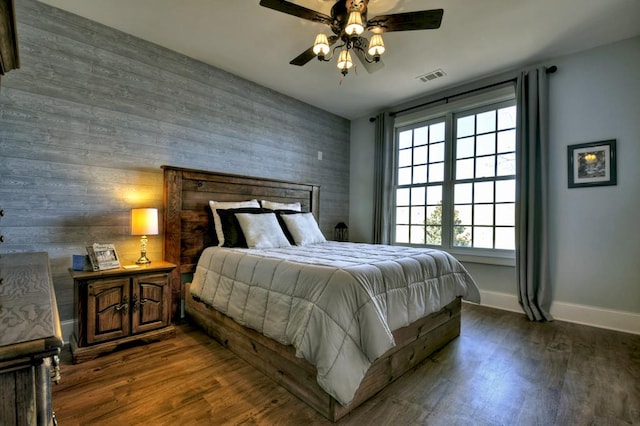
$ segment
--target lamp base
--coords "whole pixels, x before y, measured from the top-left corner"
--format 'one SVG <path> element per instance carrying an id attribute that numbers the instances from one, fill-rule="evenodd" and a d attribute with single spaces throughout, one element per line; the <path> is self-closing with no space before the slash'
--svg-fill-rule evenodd
<path id="1" fill-rule="evenodd" d="M 136 262 L 136 264 L 150 264 L 151 262 L 146 255 L 146 252 L 141 252 L 141 256 L 140 257 Z"/>
<path id="2" fill-rule="evenodd" d="M 141 254 L 140 258 L 136 261 L 136 264 L 147 264 L 151 263 L 151 262 L 146 255 L 147 243 L 147 238 L 145 234 L 141 238 Z"/>

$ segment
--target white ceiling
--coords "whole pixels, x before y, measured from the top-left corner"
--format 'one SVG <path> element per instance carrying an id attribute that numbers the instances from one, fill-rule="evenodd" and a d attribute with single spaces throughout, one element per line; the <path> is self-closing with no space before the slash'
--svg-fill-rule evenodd
<path id="1" fill-rule="evenodd" d="M 388 50 L 383 56 L 384 68 L 370 75 L 359 65 L 340 83 L 340 74 L 333 61 L 325 64 L 315 60 L 302 67 L 289 65 L 289 61 L 312 45 L 316 32 L 331 34 L 327 26 L 261 7 L 258 0 L 41 0 L 41 1 L 179 52 L 318 107 L 350 119 L 363 117 L 386 107 L 454 85 L 517 67 L 534 64 L 559 56 L 640 35 L 640 0 L 370 0 L 368 16 L 440 8 L 445 9 L 441 29 L 387 33 L 383 36 Z M 329 15 L 333 0 L 292 0 L 300 5 Z M 447 76 L 427 83 L 420 82 L 416 77 L 441 68 Z"/>

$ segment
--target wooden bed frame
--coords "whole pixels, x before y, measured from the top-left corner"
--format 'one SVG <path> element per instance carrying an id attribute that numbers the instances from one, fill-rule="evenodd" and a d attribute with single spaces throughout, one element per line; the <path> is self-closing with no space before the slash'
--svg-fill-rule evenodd
<path id="1" fill-rule="evenodd" d="M 459 297 L 441 310 L 393 332 L 396 345 L 371 365 L 350 405 L 345 408 L 317 384 L 315 367 L 302 358 L 296 358 L 294 347 L 283 345 L 237 323 L 228 317 L 191 297 L 188 282 L 202 251 L 213 243 L 213 229 L 208 200 L 225 201 L 240 201 L 252 198 L 283 202 L 301 202 L 304 211 L 311 211 L 317 219 L 319 214 L 319 186 L 164 166 L 164 259 L 177 265 L 173 279 L 173 318 L 178 318 L 183 301 L 186 316 L 194 321 L 216 340 L 292 393 L 331 421 L 338 420 L 459 335 L 461 302 Z"/>

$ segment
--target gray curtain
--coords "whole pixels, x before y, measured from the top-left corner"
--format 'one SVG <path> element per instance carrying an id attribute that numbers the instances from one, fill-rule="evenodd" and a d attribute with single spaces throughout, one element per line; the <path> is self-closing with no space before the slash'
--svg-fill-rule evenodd
<path id="1" fill-rule="evenodd" d="M 549 268 L 548 231 L 548 222 L 547 218 L 549 142 L 548 133 L 548 89 L 546 68 L 542 67 L 521 72 L 517 79 L 516 93 L 517 99 L 517 162 L 516 172 L 517 178 L 516 203 L 516 267 L 519 302 L 530 320 L 549 321 L 553 319 L 549 312 L 552 299 Z"/>
<path id="2" fill-rule="evenodd" d="M 373 242 L 376 244 L 391 244 L 391 233 L 392 227 L 391 218 L 393 194 L 393 124 L 392 119 L 389 113 L 381 113 L 376 116 L 375 143 L 374 184 L 374 197 Z"/>

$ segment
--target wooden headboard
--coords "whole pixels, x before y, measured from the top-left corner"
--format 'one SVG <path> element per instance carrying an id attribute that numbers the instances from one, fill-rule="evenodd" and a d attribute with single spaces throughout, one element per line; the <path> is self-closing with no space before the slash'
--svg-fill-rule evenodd
<path id="1" fill-rule="evenodd" d="M 266 199 L 279 202 L 300 202 L 303 210 L 311 212 L 319 220 L 319 185 L 298 183 L 269 179 L 166 166 L 162 166 L 164 173 L 164 244 L 163 259 L 177 265 L 172 277 L 172 318 L 179 318 L 181 303 L 184 298 L 182 279 L 183 274 L 193 273 L 199 257 L 203 250 L 215 243 L 212 215 L 209 205 L 209 200 L 224 201 L 241 201 L 251 199 Z"/>

